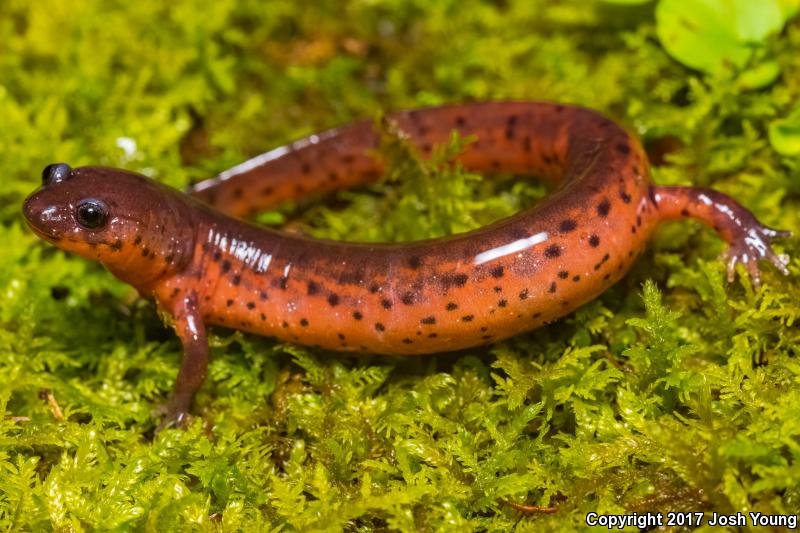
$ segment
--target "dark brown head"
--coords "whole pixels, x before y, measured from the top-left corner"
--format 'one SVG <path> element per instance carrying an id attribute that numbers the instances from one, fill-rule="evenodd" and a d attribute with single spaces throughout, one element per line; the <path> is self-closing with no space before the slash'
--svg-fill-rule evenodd
<path id="1" fill-rule="evenodd" d="M 62 163 L 47 166 L 42 173 L 42 186 L 25 200 L 23 210 L 26 220 L 36 234 L 62 249 L 102 263 L 121 279 L 141 289 L 161 277 L 173 273 L 190 259 L 194 241 L 191 211 L 178 192 L 143 176 L 123 170 L 99 167 L 82 167 L 74 169 Z"/>

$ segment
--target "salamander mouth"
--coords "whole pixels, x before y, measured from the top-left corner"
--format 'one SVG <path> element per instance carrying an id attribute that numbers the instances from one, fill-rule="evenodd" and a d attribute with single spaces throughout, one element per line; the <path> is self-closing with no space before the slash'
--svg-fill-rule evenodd
<path id="1" fill-rule="evenodd" d="M 56 209 L 55 207 L 47 207 L 43 209 L 36 205 L 36 193 L 26 199 L 23 205 L 23 214 L 27 224 L 32 231 L 39 237 L 52 242 L 56 242 L 62 240 L 63 236 L 55 232 L 54 228 L 49 228 L 40 223 L 50 216 L 51 220 Z"/>
<path id="2" fill-rule="evenodd" d="M 26 217 L 26 222 L 29 228 L 39 237 L 46 240 L 53 242 L 57 242 L 62 240 L 62 237 L 53 233 L 50 233 L 43 229 L 37 226 L 33 223 Z"/>

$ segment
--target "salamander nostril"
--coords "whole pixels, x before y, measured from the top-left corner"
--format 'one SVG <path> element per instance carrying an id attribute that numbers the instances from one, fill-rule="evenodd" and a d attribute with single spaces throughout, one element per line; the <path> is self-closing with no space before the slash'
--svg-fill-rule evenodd
<path id="1" fill-rule="evenodd" d="M 45 167 L 42 173 L 42 181 L 43 185 L 47 185 L 60 182 L 65 180 L 69 177 L 72 170 L 70 166 L 64 163 L 55 163 L 57 164 L 52 164 Z"/>

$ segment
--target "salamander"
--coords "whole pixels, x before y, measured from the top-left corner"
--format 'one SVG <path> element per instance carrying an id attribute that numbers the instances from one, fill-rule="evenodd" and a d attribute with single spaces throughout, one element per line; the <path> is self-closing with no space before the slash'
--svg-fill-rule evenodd
<path id="1" fill-rule="evenodd" d="M 92 166 L 72 168 L 62 162 L 44 168 L 42 186 L 25 200 L 23 212 L 33 232 L 61 249 L 101 262 L 118 278 L 130 284 L 171 316 L 185 351 L 173 394 L 166 407 L 166 423 L 182 422 L 205 376 L 208 360 L 206 327 L 214 324 L 324 349 L 406 355 L 444 352 L 493 343 L 551 322 L 593 299 L 624 276 L 658 225 L 665 221 L 693 217 L 714 228 L 728 244 L 727 267 L 730 278 L 740 261 L 758 285 L 758 261 L 765 258 L 786 275 L 788 258 L 773 253 L 771 240 L 790 234 L 763 226 L 749 211 L 724 194 L 705 188 L 656 186 L 650 180 L 648 160 L 640 142 L 602 114 L 583 108 L 544 102 L 493 101 L 396 112 L 388 116 L 424 156 L 454 132 L 476 138 L 458 158 L 465 169 L 489 174 L 499 172 L 536 176 L 554 183 L 554 190 L 538 204 L 515 215 L 470 232 L 449 237 L 399 244 L 367 244 L 315 239 L 250 225 L 244 218 L 283 201 L 372 182 L 380 177 L 385 164 L 376 153 L 380 138 L 371 121 L 358 122 L 312 136 L 268 152 L 194 186 L 186 194 L 130 171 Z"/>

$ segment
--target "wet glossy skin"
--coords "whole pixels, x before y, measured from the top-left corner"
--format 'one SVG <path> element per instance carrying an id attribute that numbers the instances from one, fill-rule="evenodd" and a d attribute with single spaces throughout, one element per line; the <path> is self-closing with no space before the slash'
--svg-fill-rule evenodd
<path id="1" fill-rule="evenodd" d="M 706 189 L 655 186 L 650 183 L 647 159 L 639 143 L 607 118 L 582 108 L 535 102 L 487 102 L 403 112 L 390 116 L 424 154 L 454 131 L 478 137 L 459 158 L 468 169 L 489 173 L 498 171 L 541 176 L 559 184 L 554 192 L 533 208 L 478 230 L 449 238 L 394 245 L 357 244 L 310 239 L 256 227 L 236 219 L 289 199 L 375 181 L 384 167 L 373 154 L 379 140 L 369 121 L 319 134 L 267 153 L 192 188 L 194 198 L 127 171 L 94 167 L 52 166 L 45 170 L 43 187 L 25 202 L 25 215 L 34 231 L 57 246 L 101 262 L 173 316 L 186 352 L 172 401 L 167 408 L 168 422 L 182 419 L 204 378 L 207 361 L 205 325 L 221 325 L 295 342 L 338 350 L 399 354 L 429 354 L 495 342 L 553 321 L 600 294 L 624 275 L 658 223 L 684 217 L 698 218 L 716 229 L 729 245 L 729 274 L 738 260 L 744 263 L 758 283 L 757 261 L 765 257 L 786 273 L 785 260 L 772 253 L 770 239 L 786 235 L 764 227 L 745 209 L 725 195 Z M 87 228 L 80 220 L 106 209 L 101 227 Z"/>

